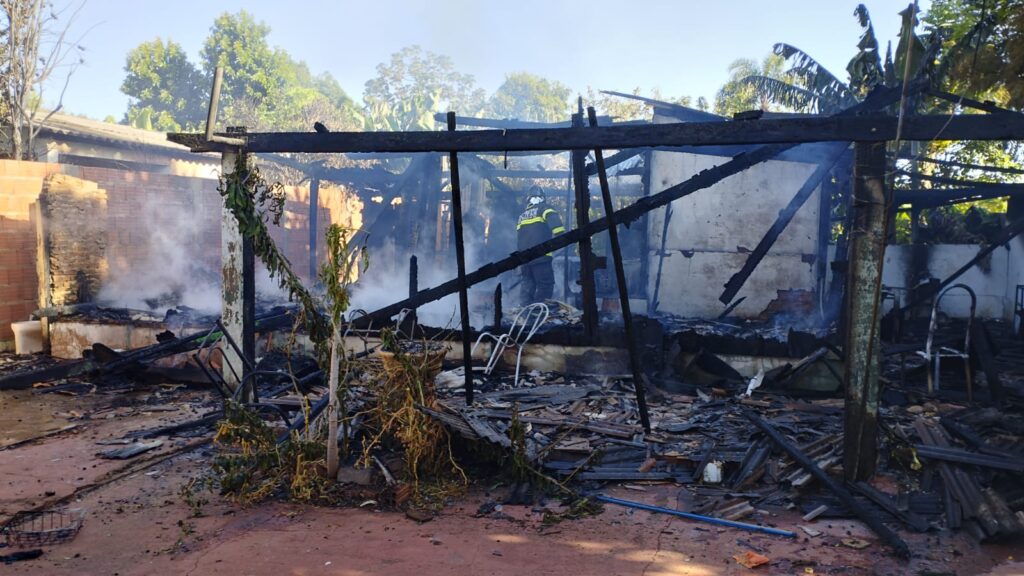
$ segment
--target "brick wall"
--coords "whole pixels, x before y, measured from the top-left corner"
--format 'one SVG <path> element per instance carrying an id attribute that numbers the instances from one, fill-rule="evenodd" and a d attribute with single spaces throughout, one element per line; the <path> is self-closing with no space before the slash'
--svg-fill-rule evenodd
<path id="1" fill-rule="evenodd" d="M 107 275 L 107 260 L 105 256 L 107 240 L 107 193 L 93 182 L 62 174 L 54 174 L 46 178 L 38 201 L 43 219 L 43 243 L 48 247 L 47 256 L 38 269 L 43 272 L 49 301 L 41 304 L 49 306 L 62 306 L 93 301 Z"/>
<path id="2" fill-rule="evenodd" d="M 36 263 L 36 227 L 32 216 L 47 175 L 63 173 L 96 184 L 96 188 L 105 191 L 105 217 L 89 217 L 92 222 L 104 221 L 103 240 L 107 280 L 125 278 L 143 283 L 152 281 L 145 271 L 162 267 L 164 258 L 158 249 L 169 242 L 181 247 L 180 256 L 192 260 L 219 275 L 221 200 L 216 190 L 217 181 L 212 179 L 101 168 L 0 160 L 0 346 L 14 338 L 9 325 L 12 320 L 26 319 L 31 312 L 39 308 Z M 286 205 L 281 227 L 272 229 L 272 235 L 299 274 L 305 277 L 308 269 L 308 187 L 286 187 Z M 361 226 L 359 201 L 338 188 L 323 184 L 320 191 L 318 215 L 319 261 L 323 259 L 323 235 L 332 221 L 353 228 Z M 74 242 L 74 234 L 65 236 L 63 241 Z M 182 282 L 191 282 L 193 278 L 182 278 Z"/>
<path id="3" fill-rule="evenodd" d="M 6 349 L 13 339 L 10 322 L 27 320 L 32 312 L 38 308 L 38 289 L 36 267 L 36 249 L 34 208 L 46 176 L 59 171 L 60 167 L 54 164 L 0 160 L 0 349 Z"/>

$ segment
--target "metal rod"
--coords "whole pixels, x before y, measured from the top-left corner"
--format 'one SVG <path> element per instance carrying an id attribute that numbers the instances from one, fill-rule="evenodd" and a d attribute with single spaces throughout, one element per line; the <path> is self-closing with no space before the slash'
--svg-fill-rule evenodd
<path id="1" fill-rule="evenodd" d="M 463 358 L 465 377 L 465 383 L 466 405 L 473 405 L 473 385 L 472 372 L 470 315 L 468 301 L 468 289 L 466 277 L 465 251 L 462 216 L 462 205 L 458 159 L 457 152 L 450 152 L 450 176 L 452 199 L 452 212 L 458 276 L 460 313 L 461 317 Z M 447 117 L 448 131 L 456 131 L 456 113 L 449 111 Z"/>
<path id="2" fill-rule="evenodd" d="M 619 499 L 599 494 L 594 497 L 597 501 L 653 512 L 667 514 L 687 519 L 723 526 L 791 538 L 797 537 L 796 533 L 791 531 L 767 527 L 685 512 L 638 502 Z"/>
<path id="3" fill-rule="evenodd" d="M 605 213 L 608 219 L 608 232 L 618 288 L 620 304 L 628 350 L 635 394 L 638 406 L 641 423 L 646 433 L 650 433 L 650 423 L 648 409 L 646 402 L 643 379 L 633 326 L 629 300 L 628 288 L 618 236 L 615 218 L 615 209 L 612 202 L 609 183 L 602 150 L 598 148 L 595 152 L 595 157 Z M 589 126 L 597 128 L 597 116 L 594 107 L 588 107 Z"/>

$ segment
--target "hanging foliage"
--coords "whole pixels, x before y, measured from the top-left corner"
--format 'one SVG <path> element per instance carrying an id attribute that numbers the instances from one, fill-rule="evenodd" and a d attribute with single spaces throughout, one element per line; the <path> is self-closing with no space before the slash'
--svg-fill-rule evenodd
<path id="1" fill-rule="evenodd" d="M 283 211 L 285 198 L 284 189 L 280 183 L 268 184 L 256 166 L 250 166 L 246 154 L 240 153 L 237 158 L 234 172 L 222 174 L 218 188 L 226 206 L 237 220 L 240 232 L 243 236 L 252 240 L 255 255 L 267 268 L 271 277 L 276 279 L 280 287 L 288 292 L 290 299 L 299 303 L 302 308 L 302 319 L 308 334 L 315 346 L 318 360 L 326 359 L 326 345 L 331 333 L 330 325 L 322 315 L 316 300 L 292 269 L 290 262 L 278 248 L 270 235 L 268 223 L 279 225 Z"/>

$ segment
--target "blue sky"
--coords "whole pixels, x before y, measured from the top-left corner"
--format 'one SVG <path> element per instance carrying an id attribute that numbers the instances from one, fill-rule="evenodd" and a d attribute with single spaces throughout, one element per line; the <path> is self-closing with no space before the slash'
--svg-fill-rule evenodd
<path id="1" fill-rule="evenodd" d="M 170 38 L 184 46 L 194 61 L 216 15 L 244 9 L 271 26 L 270 43 L 286 50 L 295 58 L 306 61 L 314 73 L 330 71 L 352 97 L 359 99 L 365 81 L 375 75 L 375 66 L 403 47 L 416 44 L 451 57 L 459 70 L 474 75 L 479 85 L 491 93 L 510 72 L 525 71 L 558 80 L 581 94 L 588 87 L 622 91 L 660 89 L 665 96 L 706 96 L 710 101 L 727 76 L 728 64 L 739 57 L 762 59 L 776 42 L 788 42 L 811 54 L 842 78 L 846 63 L 855 52 L 860 29 L 852 14 L 857 2 L 842 0 L 734 0 L 730 1 L 610 0 L 569 1 L 537 0 L 474 1 L 470 0 L 377 0 L 369 1 L 289 0 L 87 0 L 72 28 L 71 38 L 84 34 L 85 62 L 72 76 L 64 97 L 65 111 L 101 119 L 110 114 L 120 119 L 127 107 L 127 97 L 120 92 L 126 53 L 140 43 L 157 37 Z M 866 0 L 879 40 L 896 42 L 900 21 L 897 13 L 908 5 L 906 0 Z M 44 94 L 45 103 L 52 104 L 61 88 L 52 83 Z"/>

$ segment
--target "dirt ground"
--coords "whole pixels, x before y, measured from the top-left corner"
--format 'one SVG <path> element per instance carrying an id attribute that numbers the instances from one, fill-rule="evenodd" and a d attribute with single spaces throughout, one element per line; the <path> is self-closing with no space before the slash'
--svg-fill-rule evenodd
<path id="1" fill-rule="evenodd" d="M 903 533 L 915 555 L 908 563 L 892 557 L 868 529 L 853 521 L 820 520 L 805 524 L 795 512 L 775 511 L 761 517 L 767 524 L 801 533 L 797 539 L 750 533 L 610 505 L 598 516 L 544 527 L 540 507 L 506 506 L 499 513 L 475 518 L 480 503 L 504 494 L 479 485 L 432 521 L 420 524 L 397 512 L 378 512 L 373 505 L 350 510 L 277 503 L 240 508 L 210 494 L 199 518 L 179 494 L 181 487 L 205 467 L 210 449 L 201 438 L 165 439 L 162 447 L 124 462 L 96 457 L 98 440 L 198 416 L 207 406 L 203 395 L 173 394 L 144 406 L 101 394 L 76 397 L 0 392 L 0 518 L 76 493 L 67 507 L 85 509 L 85 526 L 71 542 L 45 547 L 41 558 L 0 567 L 0 574 L 76 575 L 199 574 L 272 574 L 362 576 L 400 574 L 493 575 L 642 574 L 646 576 L 744 574 L 987 574 L 1007 576 L 1024 574 L 1024 542 L 978 545 L 964 535 Z M 610 489 L 609 495 L 670 507 L 685 499 L 685 488 L 665 484 Z M 765 555 L 771 563 L 752 570 L 732 558 L 749 550 Z M 75 428 L 10 448 L 2 447 L 71 425 Z M 850 537 L 870 543 L 859 551 L 841 543 Z M 797 526 L 810 525 L 823 534 L 811 538 Z M 0 546 L 0 556 L 17 550 Z"/>

